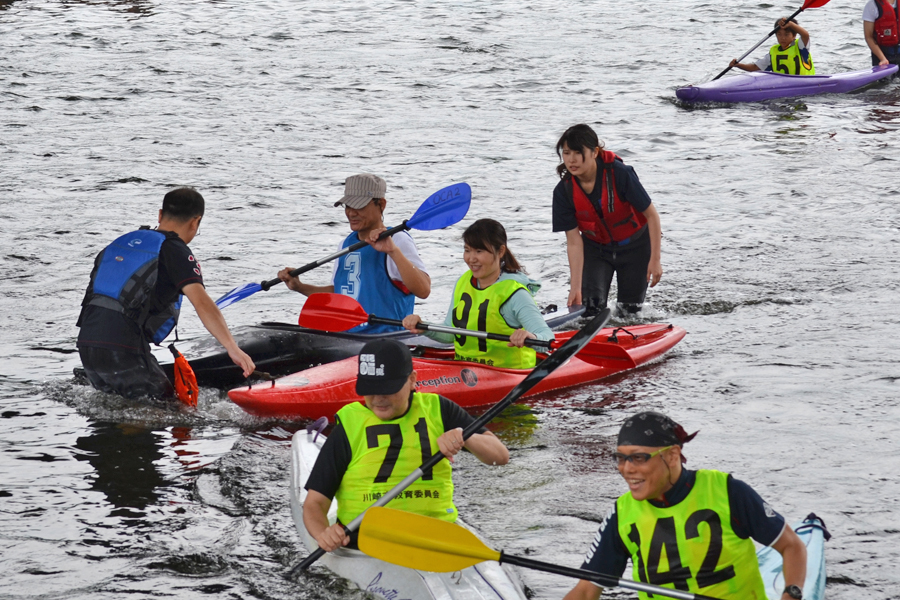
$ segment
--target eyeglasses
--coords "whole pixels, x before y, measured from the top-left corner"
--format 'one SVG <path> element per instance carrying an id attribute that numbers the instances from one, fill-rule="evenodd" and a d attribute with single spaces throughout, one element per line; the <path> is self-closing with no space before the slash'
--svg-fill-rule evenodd
<path id="1" fill-rule="evenodd" d="M 642 465 L 648 462 L 649 460 L 674 446 L 670 445 L 671 446 L 664 447 L 652 453 L 636 453 L 628 455 L 617 452 L 612 453 L 612 457 L 618 467 L 623 466 L 626 461 L 630 462 L 634 465 Z"/>

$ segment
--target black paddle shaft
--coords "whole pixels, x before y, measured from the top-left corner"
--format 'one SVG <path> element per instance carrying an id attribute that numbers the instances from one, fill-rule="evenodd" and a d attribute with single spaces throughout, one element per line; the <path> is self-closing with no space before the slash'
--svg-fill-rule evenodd
<path id="1" fill-rule="evenodd" d="M 590 321 L 561 347 L 539 364 L 512 390 L 500 401 L 493 406 L 463 431 L 463 439 L 466 440 L 537 384 L 553 371 L 581 350 L 589 343 L 610 318 L 611 312 L 607 307 Z M 421 476 L 427 470 L 433 467 L 446 457 L 441 452 L 437 452 L 417 469 L 379 499 L 372 506 L 384 506 Z M 307 568 L 325 554 L 324 550 L 319 547 L 289 571 L 288 577 L 292 577 L 298 572 Z M 358 528 L 365 513 L 365 511 L 344 527 L 345 534 L 349 535 Z"/>
<path id="2" fill-rule="evenodd" d="M 658 586 L 644 584 L 639 582 L 620 579 L 613 576 L 582 569 L 571 568 L 526 558 L 507 555 L 501 551 L 500 562 L 531 569 L 552 573 L 572 578 L 591 581 L 607 587 L 623 587 L 652 594 L 663 595 Z M 676 590 L 665 589 L 665 595 L 682 600 L 719 600 L 713 597 Z"/>
<path id="3" fill-rule="evenodd" d="M 779 27 L 776 27 L 753 47 L 736 61 L 740 62 L 769 38 L 778 31 Z M 712 81 L 717 80 L 733 68 L 730 64 L 729 66 L 717 75 Z M 786 19 L 786 23 L 792 20 L 805 9 L 802 7 L 796 11 L 791 16 Z"/>
<path id="4" fill-rule="evenodd" d="M 342 256 L 360 249 L 370 244 L 365 241 L 360 241 L 352 245 L 324 258 L 318 260 L 292 270 L 288 273 L 293 277 L 300 275 Z M 378 240 L 381 240 L 400 232 L 411 229 L 407 224 L 407 219 L 400 224 L 384 231 L 379 235 Z M 280 278 L 275 278 L 271 280 L 261 282 L 260 285 L 263 291 L 267 291 L 273 286 L 281 282 Z"/>
<path id="5" fill-rule="evenodd" d="M 474 422 L 464 429 L 463 434 L 464 441 L 478 431 L 499 414 L 552 372 L 584 348 L 607 322 L 611 315 L 611 310 L 607 308 L 602 311 L 573 336 L 561 347 L 540 363 L 512 390 L 499 402 L 493 406 Z M 422 466 L 423 471 L 434 466 L 443 458 L 443 454 L 437 453 Z"/>
<path id="6" fill-rule="evenodd" d="M 452 334 L 461 336 L 465 336 L 502 341 L 510 341 L 510 336 L 473 330 L 454 328 L 430 324 L 419 322 L 416 327 L 418 329 Z M 402 326 L 402 320 L 385 318 L 372 315 L 368 317 L 368 324 L 381 324 Z M 537 347 L 550 349 L 553 341 L 528 338 L 525 341 L 525 345 L 532 347 Z"/>

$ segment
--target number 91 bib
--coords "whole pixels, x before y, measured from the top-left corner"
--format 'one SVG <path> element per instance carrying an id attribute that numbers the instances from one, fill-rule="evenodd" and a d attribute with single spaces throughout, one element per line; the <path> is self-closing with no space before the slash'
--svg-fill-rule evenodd
<path id="1" fill-rule="evenodd" d="M 522 289 L 532 298 L 526 286 L 514 279 L 501 279 L 483 290 L 476 288 L 472 282 L 472 271 L 467 271 L 456 283 L 453 299 L 453 323 L 455 327 L 506 335 L 510 335 L 516 331 L 505 320 L 500 312 L 501 307 L 510 297 Z M 486 340 L 466 336 L 456 335 L 454 343 L 456 360 L 463 360 L 497 367 L 519 369 L 532 369 L 536 363 L 536 352 L 530 347 L 509 347 L 505 341 Z"/>

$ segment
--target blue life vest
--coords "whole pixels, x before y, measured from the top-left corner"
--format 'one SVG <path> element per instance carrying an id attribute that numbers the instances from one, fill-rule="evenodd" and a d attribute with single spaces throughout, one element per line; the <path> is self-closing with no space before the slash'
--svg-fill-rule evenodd
<path id="1" fill-rule="evenodd" d="M 390 277 L 387 270 L 387 255 L 369 246 L 365 246 L 359 250 L 338 258 L 336 274 L 334 280 L 334 292 L 351 297 L 358 301 L 367 313 L 381 317 L 401 320 L 414 312 L 414 294 L 401 290 Z M 401 330 L 401 327 L 385 325 L 361 325 L 348 331 L 362 333 L 381 333 Z M 357 233 L 353 232 L 343 242 L 342 249 L 360 241 Z"/>
<path id="2" fill-rule="evenodd" d="M 146 337 L 158 346 L 174 328 L 177 323 L 183 295 L 179 294 L 177 300 L 157 313 L 150 314 L 158 276 L 158 262 L 161 245 L 167 239 L 178 235 L 172 232 L 163 233 L 144 227 L 138 230 L 119 237 L 106 247 L 97 257 L 83 305 L 95 305 L 122 313 L 140 326 Z"/>

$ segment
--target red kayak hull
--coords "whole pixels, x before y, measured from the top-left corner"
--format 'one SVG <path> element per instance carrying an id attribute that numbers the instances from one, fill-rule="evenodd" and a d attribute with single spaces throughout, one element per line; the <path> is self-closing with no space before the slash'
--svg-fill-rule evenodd
<path id="1" fill-rule="evenodd" d="M 358 358 L 353 357 L 311 368 L 279 379 L 229 391 L 229 398 L 246 411 L 254 416 L 296 419 L 314 419 L 325 416 L 332 420 L 335 413 L 348 403 L 362 400 L 355 392 Z M 677 344 L 687 334 L 683 328 L 670 325 L 650 324 L 617 329 L 614 341 L 609 340 L 615 329 L 609 328 L 601 330 L 591 343 L 596 350 L 596 342 L 617 347 L 619 358 L 603 359 L 598 365 L 581 359 L 577 355 L 551 373 L 525 395 L 529 396 L 589 383 L 640 366 L 660 356 Z M 476 363 L 451 360 L 453 351 L 426 349 L 426 356 L 413 358 L 418 391 L 441 394 L 468 409 L 492 405 L 500 400 L 531 371 L 497 368 Z M 556 333 L 557 340 L 565 340 L 574 335 L 574 331 Z"/>

